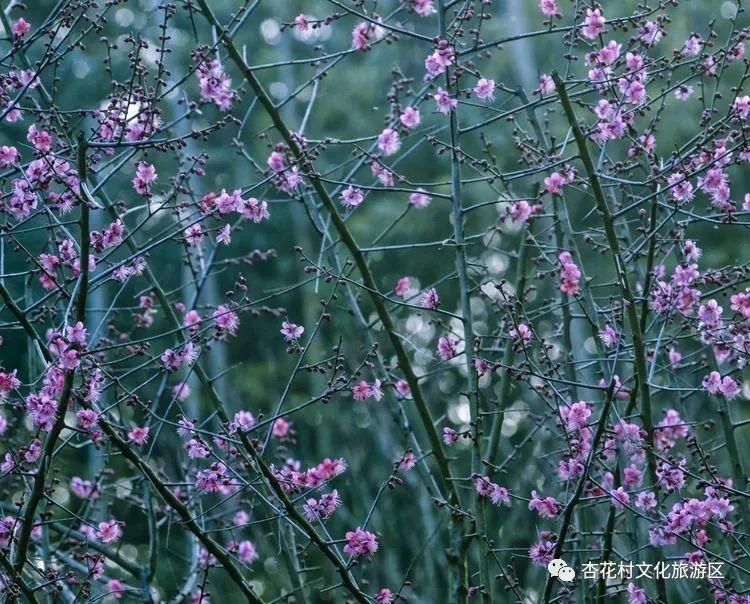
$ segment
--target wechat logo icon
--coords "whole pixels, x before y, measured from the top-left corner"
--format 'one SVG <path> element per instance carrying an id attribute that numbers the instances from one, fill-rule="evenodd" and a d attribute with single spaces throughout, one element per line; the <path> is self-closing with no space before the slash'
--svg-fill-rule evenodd
<path id="1" fill-rule="evenodd" d="M 558 578 L 561 581 L 567 583 L 572 582 L 575 578 L 576 574 L 574 569 L 568 565 L 564 560 L 556 558 L 550 561 L 547 566 L 550 576 Z"/>

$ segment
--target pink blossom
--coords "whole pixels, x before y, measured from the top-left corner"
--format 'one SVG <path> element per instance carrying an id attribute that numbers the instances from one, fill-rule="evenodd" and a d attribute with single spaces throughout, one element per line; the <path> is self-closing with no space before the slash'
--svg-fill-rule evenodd
<path id="1" fill-rule="evenodd" d="M 426 309 L 434 310 L 439 308 L 440 302 L 440 298 L 438 292 L 436 288 L 430 288 L 423 293 L 421 299 L 421 306 Z"/>
<path id="2" fill-rule="evenodd" d="M 347 542 L 343 549 L 344 553 L 353 557 L 358 557 L 371 555 L 377 551 L 379 546 L 376 536 L 372 533 L 358 527 L 353 531 L 348 531 L 345 536 Z"/>
<path id="3" fill-rule="evenodd" d="M 484 100 L 494 100 L 495 81 L 491 79 L 480 78 L 473 90 L 479 99 Z"/>
<path id="4" fill-rule="evenodd" d="M 544 180 L 545 187 L 548 192 L 554 195 L 561 195 L 563 190 L 563 185 L 566 184 L 566 179 L 562 175 L 557 172 L 553 172 L 550 176 L 546 177 Z"/>
<path id="5" fill-rule="evenodd" d="M 13 146 L 4 146 L 0 146 L 0 168 L 7 168 L 17 163 L 20 156 L 18 150 Z"/>
<path id="6" fill-rule="evenodd" d="M 144 195 L 151 195 L 151 190 L 150 185 L 157 180 L 157 175 L 155 167 L 153 165 L 143 162 L 139 162 L 136 169 L 136 174 L 132 181 L 134 187 L 137 193 Z"/>
<path id="7" fill-rule="evenodd" d="M 102 543 L 109 544 L 118 541 L 122 534 L 121 527 L 121 523 L 111 518 L 109 521 L 99 523 L 96 535 Z"/>
<path id="8" fill-rule="evenodd" d="M 395 595 L 391 590 L 386 588 L 381 588 L 375 598 L 375 604 L 394 604 L 395 600 Z"/>
<path id="9" fill-rule="evenodd" d="M 456 431 L 449 427 L 443 427 L 443 442 L 448 446 L 452 446 L 458 442 L 459 436 Z"/>
<path id="10" fill-rule="evenodd" d="M 616 489 L 611 491 L 610 494 L 612 504 L 617 510 L 621 510 L 628 506 L 630 502 L 630 495 L 625 491 L 623 487 L 619 487 Z"/>
<path id="11" fill-rule="evenodd" d="M 538 513 L 541 518 L 552 518 L 560 514 L 561 508 L 560 503 L 553 497 L 549 496 L 545 498 L 540 498 L 535 490 L 532 490 L 531 495 L 531 500 L 528 505 L 529 509 Z"/>
<path id="12" fill-rule="evenodd" d="M 457 353 L 456 348 L 458 341 L 447 336 L 441 336 L 439 339 L 437 351 L 442 360 L 448 360 L 456 356 Z"/>
<path id="13" fill-rule="evenodd" d="M 295 17 L 294 22 L 296 27 L 302 32 L 307 32 L 309 29 L 309 20 L 307 16 L 303 14 L 300 14 Z"/>
<path id="14" fill-rule="evenodd" d="M 547 74 L 541 74 L 538 79 L 538 91 L 543 95 L 547 95 L 552 93 L 555 89 L 555 85 L 552 77 Z"/>
<path id="15" fill-rule="evenodd" d="M 111 579 L 107 581 L 107 590 L 112 597 L 116 599 L 122 599 L 123 595 L 127 590 L 127 586 L 120 581 L 116 579 Z"/>
<path id="16" fill-rule="evenodd" d="M 544 16 L 560 16 L 559 7 L 556 0 L 540 0 L 539 4 L 539 8 Z"/>
<path id="17" fill-rule="evenodd" d="M 592 40 L 598 37 L 604 30 L 606 21 L 599 8 L 593 9 L 595 10 L 587 9 L 587 14 L 584 21 L 584 25 L 581 29 L 581 34 L 588 39 Z"/>
<path id="18" fill-rule="evenodd" d="M 409 277 L 405 276 L 399 279 L 394 289 L 394 293 L 398 296 L 403 298 L 407 296 L 410 290 L 411 285 Z"/>
<path id="19" fill-rule="evenodd" d="M 238 543 L 237 548 L 237 556 L 240 561 L 246 564 L 251 564 L 259 558 L 257 551 L 253 543 L 248 540 L 243 540 Z"/>
<path id="20" fill-rule="evenodd" d="M 436 103 L 437 111 L 444 114 L 448 114 L 456 108 L 459 102 L 446 91 L 443 88 L 439 87 L 436 94 L 433 97 Z"/>
<path id="21" fill-rule="evenodd" d="M 218 60 L 212 60 L 210 61 L 203 61 L 198 64 L 197 72 L 201 96 L 203 100 L 212 102 L 222 111 L 228 111 L 231 107 L 235 94 L 231 87 L 231 79 L 226 73 Z"/>
<path id="22" fill-rule="evenodd" d="M 385 128 L 378 137 L 378 147 L 385 157 L 392 155 L 398 151 L 401 145 L 399 135 L 397 131 L 390 128 Z"/>
<path id="23" fill-rule="evenodd" d="M 342 192 L 341 197 L 341 202 L 345 207 L 349 208 L 353 208 L 359 206 L 364 200 L 364 196 L 361 190 L 357 188 L 350 185 Z"/>
<path id="24" fill-rule="evenodd" d="M 383 395 L 381 387 L 381 381 L 377 379 L 371 384 L 370 384 L 363 380 L 358 384 L 353 387 L 353 398 L 356 400 L 365 400 L 370 398 L 374 398 L 377 401 L 381 400 Z"/>
<path id="25" fill-rule="evenodd" d="M 411 129 L 415 127 L 420 124 L 421 118 L 419 110 L 415 108 L 411 107 L 406 107 L 401 114 L 399 118 L 400 122 L 405 127 Z"/>
<path id="26" fill-rule="evenodd" d="M 128 440 L 140 446 L 145 445 L 148 439 L 149 433 L 149 428 L 136 426 L 128 432 Z"/>
<path id="27" fill-rule="evenodd" d="M 17 38 L 21 38 L 25 36 L 31 30 L 31 26 L 24 18 L 20 18 L 11 24 L 11 29 L 13 33 Z"/>
<path id="28" fill-rule="evenodd" d="M 578 294 L 580 290 L 579 280 L 581 276 L 580 270 L 572 258 L 572 255 L 567 251 L 561 253 L 558 257 L 561 264 L 560 277 L 561 282 L 560 289 L 562 292 L 572 296 Z"/>
<path id="29" fill-rule="evenodd" d="M 615 346 L 618 341 L 618 337 L 617 333 L 614 329 L 610 324 L 606 324 L 604 329 L 599 333 L 599 337 L 602 342 L 606 348 L 611 348 Z"/>
<path id="30" fill-rule="evenodd" d="M 305 327 L 287 321 L 283 321 L 280 332 L 284 337 L 287 342 L 293 342 L 300 338 L 305 331 Z"/>
<path id="31" fill-rule="evenodd" d="M 409 199 L 410 204 L 416 208 L 425 208 L 429 206 L 431 202 L 431 198 L 427 195 L 424 189 L 419 188 L 416 192 L 410 194 Z"/>
<path id="32" fill-rule="evenodd" d="M 230 422 L 228 430 L 230 434 L 234 434 L 238 432 L 249 432 L 256 424 L 256 420 L 253 414 L 250 411 L 243 410 L 236 412 L 231 422 Z"/>

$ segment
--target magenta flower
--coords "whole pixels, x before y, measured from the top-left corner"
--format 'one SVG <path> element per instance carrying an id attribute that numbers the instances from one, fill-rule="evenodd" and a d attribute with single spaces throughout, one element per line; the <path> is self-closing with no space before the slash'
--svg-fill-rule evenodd
<path id="1" fill-rule="evenodd" d="M 356 531 L 348 531 L 345 536 L 347 542 L 343 549 L 344 553 L 354 557 L 368 556 L 376 552 L 379 546 L 376 536 L 372 533 L 357 527 Z"/>

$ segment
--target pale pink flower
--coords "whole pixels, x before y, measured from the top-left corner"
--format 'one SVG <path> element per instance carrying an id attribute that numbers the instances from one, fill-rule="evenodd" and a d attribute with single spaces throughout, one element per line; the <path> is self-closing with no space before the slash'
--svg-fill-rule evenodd
<path id="1" fill-rule="evenodd" d="M 341 202 L 345 207 L 352 208 L 359 206 L 364 201 L 364 195 L 361 190 L 350 185 L 341 194 Z"/>
<path id="2" fill-rule="evenodd" d="M 591 40 L 595 39 L 602 33 L 603 33 L 606 21 L 599 8 L 592 10 L 587 8 L 587 15 L 584 21 L 584 25 L 581 29 L 581 34 L 585 37 Z"/>
<path id="3" fill-rule="evenodd" d="M 566 184 L 566 179 L 559 172 L 554 172 L 543 180 L 547 191 L 554 195 L 561 195 L 563 190 L 563 185 Z"/>
<path id="4" fill-rule="evenodd" d="M 416 208 L 425 208 L 429 206 L 431 202 L 431 198 L 427 195 L 425 190 L 420 188 L 415 192 L 410 194 L 409 199 L 410 204 Z"/>
<path id="5" fill-rule="evenodd" d="M 118 541 L 122 533 L 120 523 L 116 520 L 112 519 L 106 522 L 99 522 L 97 532 L 96 530 L 96 535 L 102 543 L 109 544 Z"/>
<path id="6" fill-rule="evenodd" d="M 298 325 L 287 321 L 283 321 L 280 332 L 284 337 L 287 342 L 292 342 L 300 338 L 305 331 L 304 327 Z"/>
<path id="7" fill-rule="evenodd" d="M 145 445 L 148 439 L 150 429 L 147 427 L 141 427 L 137 426 L 128 432 L 128 439 L 137 445 L 141 446 Z"/>
<path id="8" fill-rule="evenodd" d="M 401 145 L 399 135 L 397 131 L 390 128 L 385 128 L 378 137 L 378 147 L 385 157 L 392 155 L 398 151 Z"/>
<path id="9" fill-rule="evenodd" d="M 481 78 L 476 85 L 473 90 L 479 99 L 484 100 L 493 100 L 494 98 L 495 83 L 494 80 L 490 79 Z"/>
<path id="10" fill-rule="evenodd" d="M 406 107 L 401 114 L 399 118 L 400 121 L 403 126 L 410 129 L 416 127 L 421 122 L 421 118 L 419 110 L 415 108 L 411 107 Z"/>
<path id="11" fill-rule="evenodd" d="M 295 17 L 294 22 L 296 27 L 302 32 L 307 32 L 310 26 L 308 17 L 304 14 L 300 14 Z"/>
<path id="12" fill-rule="evenodd" d="M 107 581 L 107 590 L 112 597 L 116 599 L 122 599 L 123 596 L 127 589 L 126 585 L 117 579 L 111 579 Z"/>
<path id="13" fill-rule="evenodd" d="M 610 324 L 606 324 L 604 329 L 599 333 L 599 337 L 602 342 L 606 348 L 612 348 L 617 344 L 618 338 L 617 332 L 614 329 Z"/>
<path id="14" fill-rule="evenodd" d="M 556 0 L 540 0 L 539 4 L 539 8 L 543 15 L 548 16 L 556 16 L 560 15 L 559 7 Z"/>
<path id="15" fill-rule="evenodd" d="M 436 103 L 437 111 L 444 114 L 448 114 L 456 108 L 458 104 L 458 101 L 450 95 L 447 91 L 440 87 L 439 87 L 436 94 L 433 97 Z"/>
<path id="16" fill-rule="evenodd" d="M 411 283 L 409 276 L 405 276 L 399 279 L 394 289 L 394 293 L 398 296 L 403 298 L 407 296 L 410 290 Z"/>
<path id="17" fill-rule="evenodd" d="M 421 302 L 421 306 L 424 308 L 434 310 L 438 308 L 440 304 L 440 298 L 438 292 L 436 288 L 430 288 L 422 294 Z"/>

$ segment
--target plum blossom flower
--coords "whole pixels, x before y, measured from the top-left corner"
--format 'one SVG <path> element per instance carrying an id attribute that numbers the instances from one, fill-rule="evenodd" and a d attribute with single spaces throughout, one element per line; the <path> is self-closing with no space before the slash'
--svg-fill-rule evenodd
<path id="1" fill-rule="evenodd" d="M 584 25 L 581 29 L 581 34 L 588 39 L 592 40 L 597 38 L 604 30 L 606 21 L 600 9 L 597 8 L 593 10 L 587 9 L 587 14 L 584 20 Z"/>
<path id="2" fill-rule="evenodd" d="M 439 87 L 436 93 L 433 97 L 436 103 L 436 108 L 438 112 L 447 115 L 457 107 L 458 103 L 457 99 L 453 98 L 447 91 L 440 87 Z"/>
<path id="3" fill-rule="evenodd" d="M 599 333 L 599 337 L 602 342 L 606 348 L 611 348 L 615 346 L 618 341 L 618 337 L 617 333 L 614 329 L 610 324 L 606 324 L 604 329 Z"/>
<path id="4" fill-rule="evenodd" d="M 580 270 L 572 258 L 572 255 L 566 251 L 561 253 L 558 257 L 561 264 L 560 276 L 561 282 L 560 289 L 562 292 L 572 296 L 578 294 L 580 290 L 579 280 L 581 276 Z"/>
<path id="5" fill-rule="evenodd" d="M 478 475 L 474 477 L 475 490 L 479 496 L 490 498 L 493 504 L 498 505 L 503 504 L 509 506 L 510 504 L 510 496 L 508 490 L 504 487 L 492 482 L 487 476 L 482 476 Z"/>
<path id="6" fill-rule="evenodd" d="M 535 511 L 543 518 L 552 518 L 558 516 L 561 510 L 561 504 L 553 497 L 549 496 L 545 498 L 539 497 L 536 490 L 532 490 L 531 495 L 531 500 L 528 505 L 529 510 Z"/>
<path id="7" fill-rule="evenodd" d="M 322 494 L 319 499 L 309 498 L 303 506 L 303 512 L 308 521 L 314 522 L 330 518 L 341 504 L 341 500 L 337 490 L 334 489 L 329 493 Z"/>
<path id="8" fill-rule="evenodd" d="M 305 327 L 287 321 L 283 321 L 280 332 L 284 337 L 287 342 L 293 342 L 301 337 L 305 330 Z"/>
<path id="9" fill-rule="evenodd" d="M 416 208 L 425 208 L 429 206 L 432 200 L 431 199 L 422 188 L 418 188 L 415 192 L 411 193 L 409 197 L 409 201 L 412 206 Z"/>
<path id="10" fill-rule="evenodd" d="M 235 94 L 231 87 L 231 79 L 226 73 L 218 60 L 214 60 L 208 61 L 203 61 L 198 64 L 197 72 L 202 100 L 213 102 L 221 111 L 228 111 L 231 107 Z"/>
<path id="11" fill-rule="evenodd" d="M 554 81 L 550 75 L 546 74 L 541 74 L 538 79 L 538 90 L 541 95 L 546 95 L 550 94 L 555 91 L 555 86 Z"/>
<path id="12" fill-rule="evenodd" d="M 364 196 L 361 190 L 350 185 L 341 193 L 341 204 L 348 208 L 353 208 L 359 206 L 364 200 Z"/>
<path id="13" fill-rule="evenodd" d="M 24 18 L 20 18 L 11 24 L 11 29 L 13 33 L 17 38 L 21 38 L 30 32 L 31 26 Z"/>
<path id="14" fill-rule="evenodd" d="M 563 185 L 567 182 L 565 178 L 559 172 L 554 172 L 549 176 L 544 179 L 545 188 L 548 192 L 554 195 L 561 195 L 563 191 Z"/>
<path id="15" fill-rule="evenodd" d="M 617 488 L 617 489 L 610 491 L 610 495 L 612 504 L 617 510 L 621 510 L 628 506 L 630 502 L 630 495 L 626 492 L 622 486 Z"/>
<path id="16" fill-rule="evenodd" d="M 375 534 L 357 527 L 356 530 L 346 532 L 345 537 L 347 542 L 343 549 L 344 553 L 353 557 L 359 557 L 371 555 L 378 550 L 379 545 Z"/>
<path id="17" fill-rule="evenodd" d="M 132 181 L 133 186 L 137 193 L 148 196 L 151 195 L 151 190 L 150 185 L 157 180 L 157 173 L 155 168 L 153 165 L 143 162 L 139 162 L 136 169 L 136 174 Z"/>
<path id="18" fill-rule="evenodd" d="M 430 288 L 423 293 L 421 299 L 421 306 L 426 309 L 434 310 L 438 308 L 440 304 L 440 297 L 436 288 Z"/>
<path id="19" fill-rule="evenodd" d="M 97 528 L 96 535 L 102 543 L 109 544 L 118 541 L 122 534 L 121 523 L 114 519 L 110 519 L 109 521 L 99 523 Z"/>
<path id="20" fill-rule="evenodd" d="M 446 336 L 440 336 L 438 343 L 437 352 L 442 360 L 449 360 L 457 355 L 456 347 L 459 341 Z"/>
<path id="21" fill-rule="evenodd" d="M 459 436 L 457 432 L 453 429 L 449 427 L 443 427 L 443 442 L 448 446 L 452 446 L 458 442 Z"/>
<path id="22" fill-rule="evenodd" d="M 559 6 L 558 5 L 557 0 L 540 0 L 539 4 L 539 8 L 543 15 L 548 16 L 560 16 Z"/>
<path id="23" fill-rule="evenodd" d="M 385 128 L 378 136 L 378 147 L 385 157 L 392 155 L 398 151 L 401 145 L 401 143 L 398 132 L 390 128 Z"/>
<path id="24" fill-rule="evenodd" d="M 394 293 L 398 296 L 404 298 L 407 296 L 410 290 L 411 284 L 410 278 L 407 275 L 399 279 L 394 289 Z"/>
<path id="25" fill-rule="evenodd" d="M 250 431 L 257 423 L 253 414 L 249 411 L 245 410 L 241 410 L 236 413 L 229 425 L 229 433 L 234 434 L 239 431 L 245 433 Z"/>
<path id="26" fill-rule="evenodd" d="M 249 540 L 242 540 L 237 545 L 237 556 L 240 561 L 246 564 L 251 564 L 259 558 L 255 545 Z"/>
<path id="27" fill-rule="evenodd" d="M 128 440 L 140 446 L 145 445 L 148 439 L 149 433 L 149 428 L 136 426 L 128 432 Z"/>
<path id="28" fill-rule="evenodd" d="M 376 379 L 372 384 L 370 384 L 363 380 L 352 388 L 354 400 L 365 400 L 373 397 L 377 401 L 381 401 L 383 394 L 380 380 Z"/>
<path id="29" fill-rule="evenodd" d="M 477 83 L 473 90 L 477 97 L 481 100 L 493 100 L 494 98 L 495 83 L 494 80 L 490 79 L 481 78 Z"/>
<path id="30" fill-rule="evenodd" d="M 296 27 L 302 32 L 308 32 L 310 25 L 309 18 L 305 15 L 301 13 L 295 17 L 294 22 Z"/>
<path id="31" fill-rule="evenodd" d="M 375 604 L 394 604 L 395 600 L 395 595 L 390 589 L 386 588 L 381 588 L 375 598 Z"/>
<path id="32" fill-rule="evenodd" d="M 419 110 L 413 107 L 406 107 L 400 115 L 399 120 L 404 127 L 411 129 L 415 127 L 420 124 L 421 118 Z"/>

